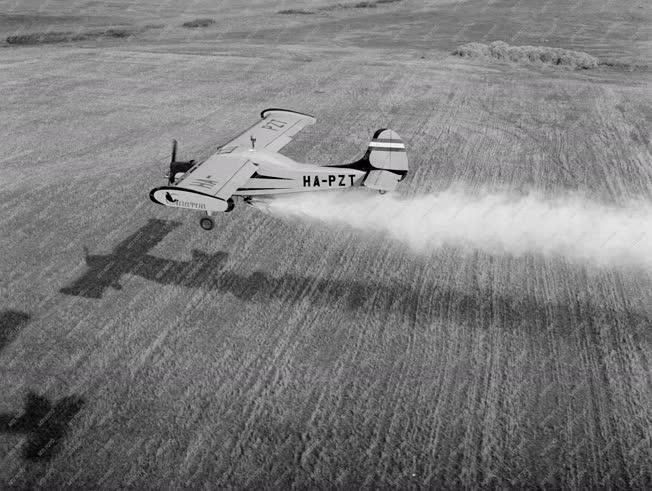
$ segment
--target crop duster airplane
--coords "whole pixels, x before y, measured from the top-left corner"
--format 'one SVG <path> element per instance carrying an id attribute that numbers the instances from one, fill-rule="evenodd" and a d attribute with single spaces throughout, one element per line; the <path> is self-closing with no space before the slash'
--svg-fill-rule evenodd
<path id="1" fill-rule="evenodd" d="M 217 152 L 202 162 L 176 160 L 176 141 L 173 142 L 172 156 L 168 175 L 168 185 L 150 190 L 150 198 L 157 204 L 205 212 L 199 223 L 203 229 L 210 230 L 215 226 L 211 216 L 219 212 L 230 212 L 234 207 L 234 197 L 239 197 L 246 203 L 255 205 L 257 197 L 267 197 L 280 194 L 313 191 L 335 190 L 357 186 L 364 186 L 382 193 L 394 190 L 407 173 L 408 167 L 405 146 L 398 134 L 389 129 L 376 130 L 363 158 L 351 163 L 322 166 L 297 162 L 277 152 L 283 147 L 301 130 L 316 121 L 314 117 L 291 110 L 271 108 L 262 111 L 260 121 L 231 141 L 218 148 Z"/>

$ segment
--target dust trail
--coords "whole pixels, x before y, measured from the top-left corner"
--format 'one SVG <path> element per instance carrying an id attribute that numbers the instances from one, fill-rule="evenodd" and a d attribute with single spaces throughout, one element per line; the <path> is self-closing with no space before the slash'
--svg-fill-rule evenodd
<path id="1" fill-rule="evenodd" d="M 306 193 L 279 197 L 272 200 L 258 202 L 257 206 L 276 216 L 318 220 L 330 225 L 344 225 L 363 231 L 382 232 L 421 253 L 430 253 L 444 245 L 517 255 L 532 253 L 563 255 L 569 258 L 585 260 L 602 265 L 625 264 L 652 268 L 652 205 L 648 203 L 634 203 L 626 207 L 609 207 L 577 197 L 570 197 L 549 201 L 532 194 L 516 197 L 498 193 L 475 196 L 456 190 L 405 198 L 391 194 L 381 195 L 364 190 L 343 192 Z"/>

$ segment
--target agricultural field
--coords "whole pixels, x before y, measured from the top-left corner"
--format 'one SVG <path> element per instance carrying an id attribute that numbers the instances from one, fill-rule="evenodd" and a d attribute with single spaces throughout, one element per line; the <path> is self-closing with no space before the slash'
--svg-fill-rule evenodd
<path id="1" fill-rule="evenodd" d="M 358 487 L 435 488 L 486 487 L 652 487 L 652 269 L 629 264 L 598 265 L 558 255 L 504 253 L 445 245 L 426 254 L 415 252 L 395 238 L 342 225 L 279 216 L 242 205 L 217 218 L 213 232 L 200 230 L 197 215 L 157 206 L 149 200 L 149 189 L 163 184 L 172 138 L 180 140 L 180 158 L 204 158 L 252 123 L 264 107 L 288 108 L 316 115 L 317 120 L 282 151 L 296 160 L 324 164 L 357 160 L 377 128 L 394 128 L 407 143 L 410 172 L 397 191 L 405 199 L 462 187 L 471 195 L 495 189 L 554 198 L 572 194 L 609 206 L 652 202 L 652 95 L 649 91 L 652 13 L 647 2 L 502 0 L 361 2 L 341 1 L 227 2 L 89 1 L 0 0 L 0 183 L 2 250 L 0 263 L 0 488 Z M 452 55 L 458 45 L 498 41 L 583 51 L 601 61 L 589 70 Z"/>

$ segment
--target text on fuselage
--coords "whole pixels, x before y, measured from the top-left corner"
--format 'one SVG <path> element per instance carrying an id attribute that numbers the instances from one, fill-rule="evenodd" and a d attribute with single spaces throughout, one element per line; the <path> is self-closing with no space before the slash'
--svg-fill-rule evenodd
<path id="1" fill-rule="evenodd" d="M 332 174 L 331 175 L 325 176 L 313 175 L 315 176 L 305 175 L 303 177 L 303 187 L 340 187 L 353 186 L 354 182 L 355 174 L 340 174 L 336 175 Z"/>

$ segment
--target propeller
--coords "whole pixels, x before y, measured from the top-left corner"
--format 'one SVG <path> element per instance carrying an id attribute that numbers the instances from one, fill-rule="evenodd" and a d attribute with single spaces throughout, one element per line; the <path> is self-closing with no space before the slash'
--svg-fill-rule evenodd
<path id="1" fill-rule="evenodd" d="M 178 143 L 176 139 L 173 139 L 172 142 L 172 149 L 171 160 L 170 162 L 171 164 L 175 162 L 176 160 L 177 149 L 177 145 Z"/>
<path id="2" fill-rule="evenodd" d="M 169 171 L 165 176 L 168 180 L 168 184 L 170 185 L 174 184 L 175 180 L 175 175 L 178 173 L 185 173 L 195 164 L 195 160 L 185 161 L 176 161 L 178 143 L 176 139 L 173 139 L 172 144 L 172 150 Z"/>

